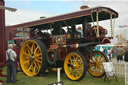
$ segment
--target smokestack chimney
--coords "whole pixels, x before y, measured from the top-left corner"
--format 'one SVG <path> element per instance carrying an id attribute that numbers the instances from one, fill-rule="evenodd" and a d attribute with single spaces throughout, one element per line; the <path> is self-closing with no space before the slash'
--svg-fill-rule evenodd
<path id="1" fill-rule="evenodd" d="M 84 5 L 80 7 L 81 10 L 89 8 L 87 5 Z"/>
<path id="2" fill-rule="evenodd" d="M 47 18 L 45 16 L 41 16 L 40 19 L 42 19 Z"/>

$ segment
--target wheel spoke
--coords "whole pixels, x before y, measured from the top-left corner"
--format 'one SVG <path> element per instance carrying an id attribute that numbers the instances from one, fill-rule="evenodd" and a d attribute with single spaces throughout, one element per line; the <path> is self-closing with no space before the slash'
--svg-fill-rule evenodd
<path id="1" fill-rule="evenodd" d="M 99 55 L 95 56 L 95 62 L 98 62 L 98 56 Z"/>
<path id="2" fill-rule="evenodd" d="M 77 62 L 78 58 L 76 55 L 75 61 L 74 59 L 75 63 L 79 63 Z"/>
<path id="3" fill-rule="evenodd" d="M 29 60 L 28 60 L 24 62 L 24 64 L 29 63 Z"/>
<path id="4" fill-rule="evenodd" d="M 32 43 L 31 50 L 32 54 L 33 52 L 33 51 L 34 47 L 33 49 L 34 43 Z"/>
<path id="5" fill-rule="evenodd" d="M 96 69 L 96 73 L 100 73 L 100 70 L 97 66 Z"/>
<path id="6" fill-rule="evenodd" d="M 43 63 L 38 59 L 34 59 L 36 62 L 41 63 Z"/>
<path id="7" fill-rule="evenodd" d="M 106 62 L 105 61 L 105 59 L 103 58 L 102 57 L 100 63 Z"/>
<path id="8" fill-rule="evenodd" d="M 72 72 L 72 76 L 74 77 L 74 69 Z"/>
<path id="9" fill-rule="evenodd" d="M 104 70 L 103 66 L 104 65 L 100 64 L 99 68 Z"/>
<path id="10" fill-rule="evenodd" d="M 93 58 L 92 56 L 92 61 L 95 62 L 96 62 L 95 55 Z"/>
<path id="11" fill-rule="evenodd" d="M 73 61 L 70 57 L 69 61 L 70 59 L 71 65 L 73 65 Z"/>
<path id="12" fill-rule="evenodd" d="M 29 65 L 29 60 L 25 61 L 23 64 L 27 70 Z"/>
<path id="13" fill-rule="evenodd" d="M 23 55 L 23 60 L 25 61 L 29 60 L 29 56 L 27 56 Z"/>
<path id="14" fill-rule="evenodd" d="M 42 53 L 38 53 L 40 54 L 35 54 L 34 57 L 38 57 L 42 55 Z"/>
<path id="15" fill-rule="evenodd" d="M 37 62 L 37 65 L 40 70 L 41 65 L 40 64 L 40 63 Z"/>
<path id="16" fill-rule="evenodd" d="M 32 43 L 31 50 L 32 53 L 34 53 L 35 47 L 35 43 Z"/>
<path id="17" fill-rule="evenodd" d="M 76 69 L 76 74 L 78 74 L 78 77 L 82 74 L 77 70 Z"/>
<path id="18" fill-rule="evenodd" d="M 35 57 L 34 59 L 42 60 L 42 57 Z"/>
<path id="19" fill-rule="evenodd" d="M 35 65 L 33 61 L 32 66 L 32 72 L 35 73 Z"/>
<path id="20" fill-rule="evenodd" d="M 68 60 L 68 64 L 73 65 L 73 64 L 72 60 Z"/>
<path id="21" fill-rule="evenodd" d="M 39 72 L 39 67 L 37 65 L 35 61 L 34 63 L 35 67 Z"/>
<path id="22" fill-rule="evenodd" d="M 28 43 L 26 46 L 30 51 L 31 49 L 29 45 Z"/>
<path id="23" fill-rule="evenodd" d="M 75 59 L 75 55 L 72 55 L 73 59 L 74 61 Z"/>
<path id="24" fill-rule="evenodd" d="M 89 64 L 90 68 L 92 66 L 95 66 L 95 63 L 93 63 Z"/>
<path id="25" fill-rule="evenodd" d="M 37 46 L 34 52 L 34 55 L 36 53 L 39 47 L 40 46 Z"/>
<path id="26" fill-rule="evenodd" d="M 30 71 L 32 67 L 32 64 L 31 64 L 28 69 L 27 71 Z"/>
<path id="27" fill-rule="evenodd" d="M 30 56 L 31 54 L 31 50 L 28 49 L 27 51 Z"/>
<path id="28" fill-rule="evenodd" d="M 73 64 L 69 61 L 68 60 L 68 64 L 72 65 Z"/>
<path id="29" fill-rule="evenodd" d="M 93 59 L 90 59 L 89 61 L 90 63 L 94 63 Z"/>
<path id="30" fill-rule="evenodd" d="M 100 62 L 102 58 L 102 56 L 100 56 L 98 61 Z"/>
<path id="31" fill-rule="evenodd" d="M 29 54 L 25 52 L 23 54 L 27 56 L 29 56 Z"/>
<path id="32" fill-rule="evenodd" d="M 97 67 L 95 65 L 90 67 L 91 71 L 92 71 Z"/>
<path id="33" fill-rule="evenodd" d="M 33 64 L 32 62 L 31 72 L 34 72 Z"/>

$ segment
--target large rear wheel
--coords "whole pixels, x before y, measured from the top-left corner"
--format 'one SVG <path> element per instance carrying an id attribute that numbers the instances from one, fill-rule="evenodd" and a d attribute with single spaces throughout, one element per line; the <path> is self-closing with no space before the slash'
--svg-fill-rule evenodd
<path id="1" fill-rule="evenodd" d="M 82 55 L 78 52 L 73 52 L 69 53 L 66 57 L 64 61 L 64 70 L 66 74 L 67 77 L 72 80 L 75 81 L 81 80 L 86 74 L 87 68 L 85 59 L 83 55 Z"/>
<path id="2" fill-rule="evenodd" d="M 100 77 L 104 75 L 105 74 L 103 66 L 103 62 L 108 62 L 109 61 L 106 55 L 103 53 L 99 51 L 94 51 L 92 54 L 92 56 L 89 61 L 88 67 L 88 71 L 90 74 L 91 75 L 94 77 Z"/>
<path id="3" fill-rule="evenodd" d="M 21 48 L 20 55 L 20 64 L 23 71 L 26 75 L 31 76 L 35 76 L 39 74 L 40 73 L 44 72 L 46 68 L 46 61 L 47 51 L 45 46 L 43 42 L 39 40 L 29 40 L 25 41 Z"/>

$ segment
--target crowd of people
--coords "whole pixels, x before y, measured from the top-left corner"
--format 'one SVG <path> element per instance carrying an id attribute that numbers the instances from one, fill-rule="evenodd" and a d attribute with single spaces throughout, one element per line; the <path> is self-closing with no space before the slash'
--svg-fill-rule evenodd
<path id="1" fill-rule="evenodd" d="M 106 53 L 106 54 L 111 62 L 112 58 L 116 58 L 118 63 L 119 61 L 123 60 L 127 62 L 128 62 L 128 47 L 120 46 L 115 46 L 111 48 L 110 46 L 107 50 L 105 47 L 101 47 L 100 50 L 101 52 Z"/>

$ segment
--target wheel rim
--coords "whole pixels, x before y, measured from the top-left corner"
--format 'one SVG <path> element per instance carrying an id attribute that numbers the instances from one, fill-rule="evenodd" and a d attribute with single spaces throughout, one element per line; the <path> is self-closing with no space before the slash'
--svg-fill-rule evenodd
<path id="1" fill-rule="evenodd" d="M 65 60 L 64 63 L 64 69 L 66 74 L 68 78 L 72 80 L 76 80 L 80 79 L 84 72 L 84 64 L 82 58 L 80 57 L 81 56 L 76 53 L 72 53 L 68 54 L 68 55 Z"/>
<path id="2" fill-rule="evenodd" d="M 104 73 L 103 62 L 106 62 L 105 56 L 99 52 L 93 52 L 92 57 L 89 62 L 88 70 L 90 74 L 96 77 L 102 76 Z"/>
<path id="3" fill-rule="evenodd" d="M 25 42 L 22 47 L 20 53 L 20 61 L 21 67 L 24 73 L 29 76 L 34 76 L 38 74 L 41 68 L 42 64 L 42 54 L 41 49 L 37 42 L 33 40 L 29 40 Z"/>

